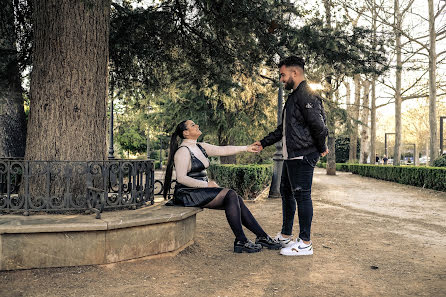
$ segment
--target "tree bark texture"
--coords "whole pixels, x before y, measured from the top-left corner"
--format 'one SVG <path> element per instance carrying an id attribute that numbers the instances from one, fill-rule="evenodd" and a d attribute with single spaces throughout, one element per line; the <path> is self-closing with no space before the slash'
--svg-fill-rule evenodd
<path id="1" fill-rule="evenodd" d="M 436 50 L 436 39 L 435 24 L 434 7 L 433 0 L 428 0 L 429 20 L 429 38 L 430 42 L 429 53 L 429 117 L 430 139 L 430 146 L 429 155 L 430 159 L 429 164 L 431 164 L 438 157 L 439 153 L 439 144 L 437 130 L 436 90 L 436 61 L 437 57 Z"/>
<path id="2" fill-rule="evenodd" d="M 369 105 L 370 85 L 370 81 L 366 80 L 363 82 L 363 86 L 364 90 L 361 114 L 361 134 L 360 157 L 360 164 L 368 164 L 367 160 L 369 155 L 369 113 L 370 109 Z"/>
<path id="3" fill-rule="evenodd" d="M 23 157 L 25 152 L 26 130 L 26 122 L 24 110 L 24 101 L 22 96 L 21 79 L 18 65 L 16 43 L 16 35 L 14 25 L 14 15 L 13 0 L 3 1 L 3 6 L 0 12 L 0 112 L 0 157 Z"/>
<path id="4" fill-rule="evenodd" d="M 334 110 L 327 110 L 327 125 L 328 131 L 327 146 L 329 150 L 327 157 L 326 171 L 327 175 L 336 175 L 336 161 L 335 142 L 336 138 L 335 131 L 335 115 Z M 326 27 L 331 28 L 331 12 L 332 4 L 331 0 L 324 0 L 323 2 L 324 4 L 326 20 Z M 326 93 L 327 100 L 331 102 L 333 101 L 333 97 L 332 77 L 330 73 L 326 77 L 326 82 L 328 89 Z"/>
<path id="5" fill-rule="evenodd" d="M 326 173 L 328 175 L 336 175 L 336 164 L 335 143 L 336 138 L 335 133 L 335 125 L 334 112 L 327 112 L 327 126 L 329 131 L 327 141 L 327 146 L 329 150 L 329 154 L 327 154 L 327 158 Z"/>
<path id="6" fill-rule="evenodd" d="M 359 114 L 360 106 L 361 84 L 361 78 L 359 74 L 354 75 L 354 80 L 355 90 L 354 95 L 355 99 L 354 104 L 351 109 L 352 121 L 352 127 L 350 135 L 349 163 L 356 163 L 358 158 L 357 155 L 358 133 L 358 128 Z"/>
<path id="7" fill-rule="evenodd" d="M 370 162 L 371 164 L 375 164 L 376 160 L 375 161 L 376 151 L 376 99 L 376 80 L 374 76 L 371 83 L 371 94 L 370 125 Z"/>
<path id="8" fill-rule="evenodd" d="M 401 40 L 402 20 L 402 16 L 400 12 L 399 0 L 395 0 L 394 4 L 395 24 L 396 60 L 397 58 L 396 67 L 396 78 L 395 101 L 395 145 L 394 149 L 393 164 L 397 166 L 400 165 L 401 152 L 402 130 L 401 108 L 402 104 L 401 92 L 402 78 L 402 49 Z"/>
<path id="9" fill-rule="evenodd" d="M 326 156 L 327 157 L 326 172 L 327 175 L 336 175 L 336 152 L 335 148 L 336 138 L 336 121 L 335 114 L 336 114 L 334 109 L 336 105 L 337 105 L 335 101 L 334 104 L 329 104 L 332 106 L 327 110 L 326 115 L 326 121 L 328 130 L 327 145 L 329 152 Z M 331 102 L 333 102 L 335 97 L 331 82 L 331 77 L 328 77 L 326 82 L 329 89 L 326 93 L 326 99 Z"/>
<path id="10" fill-rule="evenodd" d="M 110 0 L 85 1 L 59 0 L 34 0 L 33 22 L 34 30 L 33 64 L 30 89 L 31 96 L 26 153 L 25 158 L 31 160 L 104 160 L 106 156 L 106 114 L 108 79 L 108 49 Z"/>
<path id="11" fill-rule="evenodd" d="M 375 165 L 376 161 L 376 104 L 376 76 L 373 74 L 371 84 L 371 94 L 370 125 L 370 163 Z M 376 49 L 377 20 L 376 5 L 376 1 L 373 0 L 372 5 L 372 32 L 373 44 Z M 374 62 L 373 64 L 374 68 L 376 65 Z"/>

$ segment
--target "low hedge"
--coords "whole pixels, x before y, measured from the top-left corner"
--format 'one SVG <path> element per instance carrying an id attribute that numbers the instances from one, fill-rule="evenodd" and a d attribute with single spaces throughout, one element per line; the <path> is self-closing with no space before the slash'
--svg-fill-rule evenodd
<path id="1" fill-rule="evenodd" d="M 421 187 L 442 191 L 446 191 L 446 168 L 426 167 L 392 166 L 357 164 L 347 164 L 350 172 L 364 176 L 405 184 Z"/>
<path id="2" fill-rule="evenodd" d="M 341 163 L 336 163 L 336 171 L 345 171 L 364 176 L 404 184 L 437 190 L 440 191 L 446 191 L 446 168 L 432 167 L 401 166 L 381 165 L 357 164 Z M 326 163 L 319 162 L 317 167 L 326 168 Z"/>
<path id="3" fill-rule="evenodd" d="M 336 171 L 350 172 L 348 171 L 350 171 L 348 167 L 351 164 L 345 163 L 336 163 Z M 322 162 L 318 162 L 317 165 L 317 167 L 322 168 L 326 168 L 326 163 Z"/>
<path id="4" fill-rule="evenodd" d="M 209 177 L 217 182 L 220 186 L 232 189 L 245 199 L 254 199 L 271 181 L 273 170 L 272 164 L 260 165 L 232 165 L 227 164 L 223 165 L 217 164 L 212 164 L 208 169 Z"/>

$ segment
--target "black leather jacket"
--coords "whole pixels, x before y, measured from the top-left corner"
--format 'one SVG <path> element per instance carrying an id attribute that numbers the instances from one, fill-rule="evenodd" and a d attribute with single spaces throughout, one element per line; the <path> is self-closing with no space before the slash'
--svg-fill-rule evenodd
<path id="1" fill-rule="evenodd" d="M 286 115 L 285 131 L 286 137 L 286 145 L 289 158 L 301 156 L 316 152 L 322 153 L 326 151 L 325 141 L 328 134 L 325 112 L 322 103 L 322 99 L 312 91 L 306 81 L 302 81 L 296 89 L 289 95 L 284 108 Z M 273 131 L 260 141 L 263 147 L 271 145 L 281 140 L 283 135 L 283 123 L 284 113 L 282 115 L 282 123 Z"/>

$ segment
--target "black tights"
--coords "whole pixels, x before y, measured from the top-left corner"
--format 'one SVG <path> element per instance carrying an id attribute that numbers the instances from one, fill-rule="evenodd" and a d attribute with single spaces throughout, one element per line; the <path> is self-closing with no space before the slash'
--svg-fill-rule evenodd
<path id="1" fill-rule="evenodd" d="M 243 230 L 242 225 L 259 237 L 266 237 L 267 235 L 260 225 L 258 223 L 250 211 L 244 203 L 242 198 L 233 190 L 224 189 L 211 202 L 204 206 L 205 208 L 216 209 L 224 209 L 226 214 L 227 220 L 232 230 L 235 235 L 237 240 L 245 242 L 247 239 Z"/>

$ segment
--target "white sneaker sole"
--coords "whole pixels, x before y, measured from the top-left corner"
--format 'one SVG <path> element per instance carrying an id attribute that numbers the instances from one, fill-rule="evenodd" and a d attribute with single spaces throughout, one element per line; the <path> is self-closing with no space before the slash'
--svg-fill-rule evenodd
<path id="1" fill-rule="evenodd" d="M 283 248 L 280 250 L 280 254 L 282 255 L 289 256 L 302 256 L 313 255 L 313 250 L 312 246 L 310 249 L 300 249 L 296 247 L 289 247 L 287 248 Z"/>

